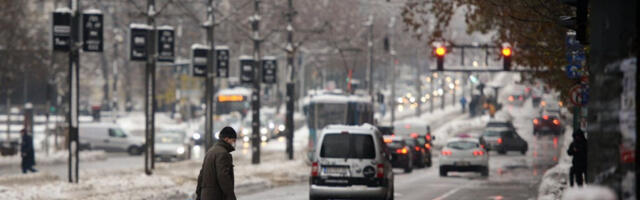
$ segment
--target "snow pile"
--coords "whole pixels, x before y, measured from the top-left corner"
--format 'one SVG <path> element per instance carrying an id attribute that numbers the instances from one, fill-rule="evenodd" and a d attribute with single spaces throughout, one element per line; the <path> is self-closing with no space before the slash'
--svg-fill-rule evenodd
<path id="1" fill-rule="evenodd" d="M 559 160 L 557 165 L 547 170 L 543 176 L 538 191 L 538 200 L 553 200 L 560 199 L 563 195 L 564 190 L 567 186 L 569 174 L 569 170 L 571 166 L 571 158 L 565 153 L 561 153 Z M 572 133 L 573 131 L 571 127 L 567 127 L 564 136 L 564 144 L 558 148 L 562 149 L 566 149 L 573 140 L 572 137 Z"/>
<path id="2" fill-rule="evenodd" d="M 57 151 L 59 152 L 54 152 L 48 155 L 44 152 L 36 152 L 35 156 L 37 165 L 48 165 L 66 163 L 68 160 L 68 151 Z M 81 151 L 79 155 L 80 155 L 80 161 L 88 161 L 105 160 L 107 157 L 104 151 L 99 150 L 97 151 Z M 21 162 L 21 158 L 19 154 L 5 157 L 0 157 L 0 167 L 15 166 L 19 166 Z"/>
<path id="3" fill-rule="evenodd" d="M 563 196 L 562 200 L 616 200 L 617 198 L 613 191 L 609 188 L 598 186 L 587 186 L 580 188 L 572 188 L 567 190 Z"/>
<path id="4" fill-rule="evenodd" d="M 469 119 L 452 121 L 443 125 L 434 131 L 433 133 L 436 137 L 436 140 L 434 140 L 434 147 L 438 148 L 442 146 L 446 143 L 448 139 L 457 135 L 458 134 L 463 133 L 476 129 L 480 129 L 486 126 L 487 123 L 491 118 L 487 115 L 483 116 Z"/>

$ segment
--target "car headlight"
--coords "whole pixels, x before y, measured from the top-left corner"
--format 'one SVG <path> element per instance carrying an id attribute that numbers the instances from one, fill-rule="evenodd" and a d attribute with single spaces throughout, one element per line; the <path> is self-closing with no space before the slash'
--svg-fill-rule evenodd
<path id="1" fill-rule="evenodd" d="M 194 133 L 192 136 L 193 139 L 195 140 L 199 140 L 201 137 L 202 136 L 198 133 Z"/>
<path id="2" fill-rule="evenodd" d="M 249 142 L 250 138 L 249 136 L 244 136 L 243 139 L 244 142 Z"/>
<path id="3" fill-rule="evenodd" d="M 176 149 L 176 152 L 179 154 L 183 154 L 185 152 L 185 148 L 184 147 L 180 147 Z"/>
<path id="4" fill-rule="evenodd" d="M 260 131 L 261 135 L 262 133 L 263 135 L 268 133 L 268 129 L 266 128 L 261 128 Z"/>
<path id="5" fill-rule="evenodd" d="M 273 122 L 269 122 L 268 127 L 270 129 L 274 129 L 275 128 L 275 124 Z"/>
<path id="6" fill-rule="evenodd" d="M 267 141 L 267 137 L 265 136 L 261 136 L 261 140 L 262 142 L 266 142 Z"/>
<path id="7" fill-rule="evenodd" d="M 249 135 L 250 131 L 247 129 L 243 129 L 242 132 L 243 135 Z"/>
<path id="8" fill-rule="evenodd" d="M 284 126 L 286 125 L 282 125 L 282 124 L 278 126 L 278 130 L 280 131 L 284 131 L 286 127 Z"/>

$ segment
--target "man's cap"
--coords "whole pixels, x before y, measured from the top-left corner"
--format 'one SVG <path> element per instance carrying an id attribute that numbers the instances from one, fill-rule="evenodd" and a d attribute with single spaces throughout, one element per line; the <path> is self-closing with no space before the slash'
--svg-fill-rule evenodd
<path id="1" fill-rule="evenodd" d="M 220 139 L 229 138 L 236 139 L 237 137 L 236 131 L 231 127 L 227 126 L 228 127 L 224 127 L 220 132 L 219 137 Z"/>

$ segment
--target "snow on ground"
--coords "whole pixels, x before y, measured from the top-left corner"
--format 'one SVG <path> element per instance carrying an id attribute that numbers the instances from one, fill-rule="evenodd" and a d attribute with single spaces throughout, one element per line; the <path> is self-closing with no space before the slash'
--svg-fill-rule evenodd
<path id="1" fill-rule="evenodd" d="M 36 169 L 38 165 L 49 165 L 65 163 L 68 161 L 68 151 L 56 151 L 58 152 L 53 152 L 48 155 L 44 152 L 36 152 L 35 159 L 36 157 Z M 107 157 L 105 151 L 81 151 L 80 156 L 80 161 L 86 161 L 105 160 Z M 6 156 L 0 157 L 0 167 L 9 167 L 20 166 L 21 162 L 21 158 L 19 154 L 11 156 Z"/>
<path id="2" fill-rule="evenodd" d="M 571 188 L 567 190 L 564 194 L 562 198 L 564 200 L 614 200 L 618 199 L 612 190 L 608 188 L 600 186 L 586 186 L 582 188 Z"/>

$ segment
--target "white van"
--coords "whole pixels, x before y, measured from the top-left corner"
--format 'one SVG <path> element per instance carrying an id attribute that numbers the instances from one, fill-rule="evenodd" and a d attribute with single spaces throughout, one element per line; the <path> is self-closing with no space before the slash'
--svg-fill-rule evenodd
<path id="1" fill-rule="evenodd" d="M 132 155 L 140 155 L 144 149 L 144 139 L 139 137 L 135 137 L 122 130 L 118 125 L 111 123 L 83 123 L 79 125 L 79 137 L 81 149 L 98 149 L 108 151 L 125 151 Z"/>

